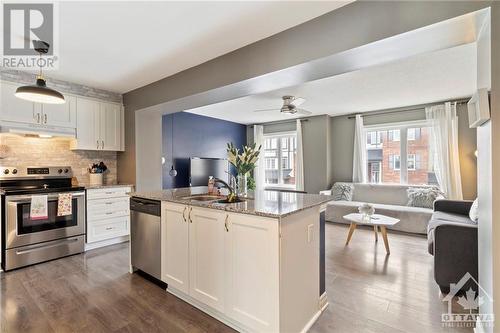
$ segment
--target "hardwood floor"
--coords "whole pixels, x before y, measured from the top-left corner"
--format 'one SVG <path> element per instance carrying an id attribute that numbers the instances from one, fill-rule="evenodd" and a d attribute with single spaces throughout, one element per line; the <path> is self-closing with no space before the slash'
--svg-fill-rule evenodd
<path id="1" fill-rule="evenodd" d="M 230 328 L 168 293 L 139 275 L 128 273 L 128 244 L 120 244 L 6 273 L 0 273 L 0 327 L 2 332 L 233 332 Z M 441 314 L 447 307 L 440 299 L 439 291 L 432 278 L 432 257 L 426 253 L 426 238 L 388 232 L 392 253 L 387 257 L 383 242 L 375 243 L 373 229 L 358 227 L 349 245 L 345 247 L 348 226 L 326 224 L 326 277 L 329 306 L 309 332 L 433 332 L 446 331 L 441 328 Z M 472 332 L 472 329 L 455 330 L 450 331 Z"/>

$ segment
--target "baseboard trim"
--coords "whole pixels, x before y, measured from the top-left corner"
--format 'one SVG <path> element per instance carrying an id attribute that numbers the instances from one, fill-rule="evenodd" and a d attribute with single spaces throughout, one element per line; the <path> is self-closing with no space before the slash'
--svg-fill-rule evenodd
<path id="1" fill-rule="evenodd" d="M 217 320 L 234 329 L 239 332 L 252 332 L 247 328 L 242 326 L 238 323 L 218 311 L 211 308 L 200 302 L 188 295 L 172 287 L 167 287 L 166 291 L 193 306 L 206 313 Z"/>
<path id="2" fill-rule="evenodd" d="M 327 295 L 325 291 L 320 297 L 319 302 L 319 306 L 320 312 L 321 312 L 325 311 L 329 304 L 327 299 Z"/>
<path id="3" fill-rule="evenodd" d="M 85 251 L 91 250 L 103 247 L 117 244 L 130 241 L 129 240 L 129 236 L 128 235 L 126 236 L 122 236 L 106 240 L 90 243 L 85 243 Z"/>

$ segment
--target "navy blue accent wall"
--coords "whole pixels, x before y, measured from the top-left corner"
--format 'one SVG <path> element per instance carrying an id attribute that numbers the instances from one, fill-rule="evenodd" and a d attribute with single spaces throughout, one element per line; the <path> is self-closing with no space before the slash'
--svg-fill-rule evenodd
<path id="1" fill-rule="evenodd" d="M 233 142 L 237 148 L 246 144 L 246 126 L 241 124 L 198 115 L 186 112 L 175 113 L 162 116 L 162 137 L 163 157 L 165 157 L 165 162 L 163 165 L 163 189 L 185 187 L 189 186 L 189 157 L 227 158 L 226 145 L 229 142 Z M 173 157 L 176 169 L 178 173 L 176 177 L 171 177 L 169 173 L 172 163 L 172 139 L 173 141 Z"/>

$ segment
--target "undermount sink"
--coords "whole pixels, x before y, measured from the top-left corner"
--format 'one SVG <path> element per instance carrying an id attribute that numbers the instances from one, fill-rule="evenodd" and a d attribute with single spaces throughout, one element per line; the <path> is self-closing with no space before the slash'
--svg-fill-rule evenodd
<path id="1" fill-rule="evenodd" d="M 225 199 L 223 199 L 215 201 L 216 203 L 223 204 L 227 204 L 238 203 L 246 201 L 245 199 L 237 198 L 234 200 L 230 202 L 229 202 L 227 198 Z"/>
<path id="2" fill-rule="evenodd" d="M 221 196 L 213 195 L 194 195 L 192 196 L 182 197 L 181 199 L 185 200 L 198 201 L 214 201 L 221 198 Z"/>

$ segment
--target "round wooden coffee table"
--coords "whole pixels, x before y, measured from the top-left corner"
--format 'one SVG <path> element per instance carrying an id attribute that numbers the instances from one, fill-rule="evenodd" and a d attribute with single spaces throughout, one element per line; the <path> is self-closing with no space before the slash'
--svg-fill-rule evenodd
<path id="1" fill-rule="evenodd" d="M 363 225 L 368 225 L 373 226 L 375 233 L 375 241 L 378 242 L 378 229 L 380 229 L 386 250 L 386 254 L 390 254 L 390 250 L 388 241 L 387 237 L 387 233 L 386 226 L 393 226 L 401 221 L 398 219 L 378 214 L 373 214 L 370 219 L 364 219 L 362 214 L 358 213 L 352 213 L 342 217 L 350 222 L 350 226 L 346 242 L 346 247 L 348 245 L 351 239 L 355 229 L 358 224 Z"/>

